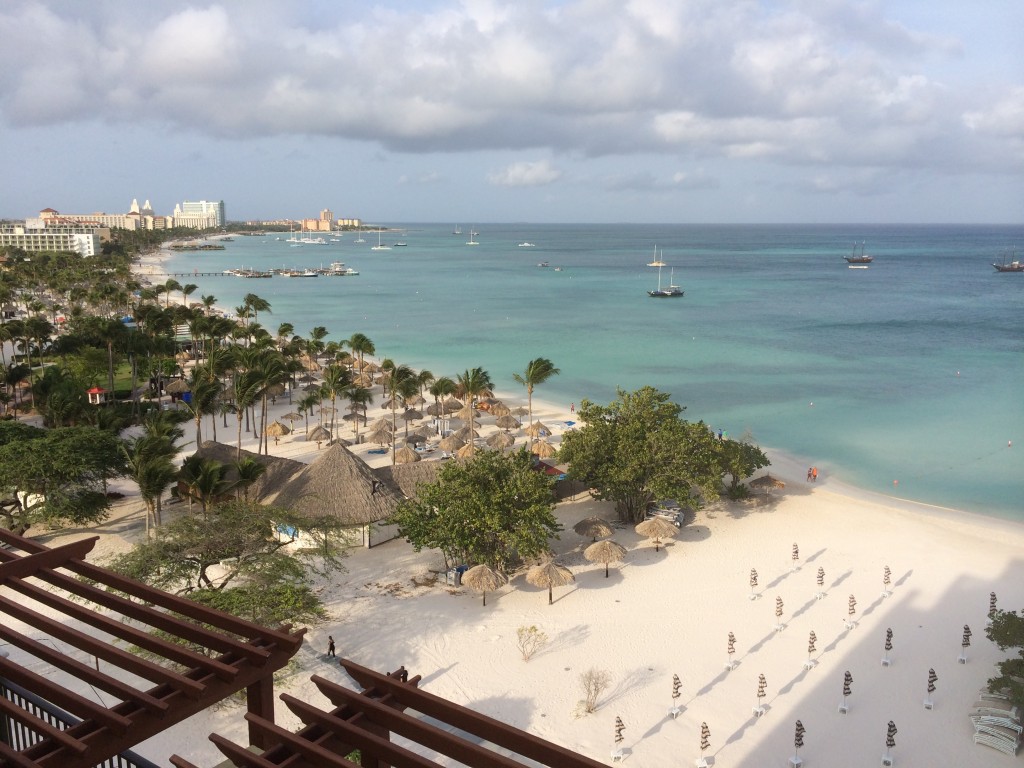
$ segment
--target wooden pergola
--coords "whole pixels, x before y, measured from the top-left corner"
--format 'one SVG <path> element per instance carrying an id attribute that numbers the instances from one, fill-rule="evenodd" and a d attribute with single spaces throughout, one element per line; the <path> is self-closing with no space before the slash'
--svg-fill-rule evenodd
<path id="1" fill-rule="evenodd" d="M 269 629 L 124 577 L 85 562 L 98 536 L 51 549 L 0 528 L 0 640 L 17 649 L 22 661 L 35 659 L 59 670 L 59 674 L 44 676 L 12 658 L 0 657 L 0 723 L 9 743 L 0 740 L 0 765 L 22 768 L 91 768 L 243 689 L 247 694 L 250 740 L 255 747 L 270 746 L 274 716 L 273 676 L 300 648 L 304 630 Z M 6 680 L 71 716 L 70 721 L 57 726 L 3 685 Z M 108 707 L 74 691 L 90 686 L 117 700 Z M 62 651 L 38 641 L 47 637 L 64 646 Z M 95 665 L 84 664 L 73 656 L 93 656 Z M 31 628 L 33 636 L 16 628 L 18 622 Z M 145 654 L 131 653 L 125 646 L 140 648 Z"/>
<path id="2" fill-rule="evenodd" d="M 338 663 L 364 690 L 355 691 L 318 676 L 310 678 L 334 708 L 329 711 L 284 693 L 280 698 L 306 726 L 294 734 L 251 712 L 245 716 L 250 726 L 262 732 L 262 742 L 275 745 L 260 752 L 251 751 L 216 733 L 209 738 L 237 768 L 435 768 L 439 763 L 427 756 L 435 752 L 472 768 L 523 768 L 522 757 L 551 768 L 600 768 L 603 764 L 418 688 L 419 676 L 410 678 L 403 667 L 387 676 L 343 658 Z M 391 741 L 393 735 L 425 748 L 419 752 Z M 198 768 L 193 764 L 175 755 L 170 760 L 178 768 Z M 353 763 L 344 757 L 358 748 L 361 763 Z"/>

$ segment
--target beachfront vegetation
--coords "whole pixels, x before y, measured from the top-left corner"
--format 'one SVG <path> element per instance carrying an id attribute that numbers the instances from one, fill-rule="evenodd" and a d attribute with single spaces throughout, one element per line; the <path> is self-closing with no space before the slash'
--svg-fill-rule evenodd
<path id="1" fill-rule="evenodd" d="M 670 401 L 670 396 L 652 387 L 644 387 L 634 392 L 618 391 L 618 399 L 605 407 L 584 399 L 577 410 L 582 426 L 564 435 L 558 458 L 570 465 L 569 478 L 587 483 L 596 499 L 615 501 L 618 514 L 627 522 L 640 523 L 651 503 L 663 499 L 674 499 L 683 505 L 696 509 L 701 499 L 717 498 L 722 476 L 718 442 L 703 422 L 692 423 L 680 418 L 684 408 Z"/>
<path id="2" fill-rule="evenodd" d="M 312 518 L 296 512 L 242 500 L 233 500 L 211 506 L 205 514 L 184 516 L 162 527 L 155 537 L 114 558 L 109 565 L 116 572 L 151 585 L 268 626 L 289 623 L 298 624 L 315 622 L 323 616 L 322 604 L 311 588 L 311 575 L 340 569 L 343 544 L 338 521 L 332 517 Z M 298 530 L 306 537 L 314 537 L 318 545 L 308 549 L 293 549 Z"/>
<path id="3" fill-rule="evenodd" d="M 1016 655 L 996 664 L 1000 674 L 987 682 L 991 692 L 1007 691 L 1013 703 L 1019 708 L 1024 707 L 1024 616 L 1019 615 L 1017 611 L 996 610 L 991 614 L 992 622 L 986 629 L 986 636 L 1004 651 L 1011 649 L 1016 651 Z"/>
<path id="4" fill-rule="evenodd" d="M 770 461 L 760 447 L 755 444 L 745 434 L 743 439 L 738 440 L 726 439 L 717 441 L 720 454 L 722 469 L 730 478 L 730 483 L 727 490 L 729 497 L 734 499 L 745 498 L 748 494 L 748 487 L 741 482 L 758 470 L 770 465 Z"/>
<path id="5" fill-rule="evenodd" d="M 125 466 L 118 438 L 108 432 L 88 427 L 42 429 L 13 421 L 2 421 L 0 428 L 0 516 L 3 526 L 21 536 L 33 525 L 61 526 L 97 522 L 106 516 L 110 504 L 105 487 L 108 480 L 124 473 Z"/>
<path id="6" fill-rule="evenodd" d="M 548 636 L 534 625 L 526 626 L 524 625 L 517 628 L 517 646 L 524 661 L 528 661 L 542 648 L 549 642 Z"/>
<path id="7" fill-rule="evenodd" d="M 560 370 L 547 358 L 537 358 L 530 361 L 522 374 L 514 373 L 513 378 L 516 382 L 525 387 L 528 398 L 528 409 L 529 423 L 533 424 L 532 411 L 532 397 L 535 387 L 545 382 L 551 377 L 559 374 Z"/>
<path id="8" fill-rule="evenodd" d="M 416 498 L 402 503 L 389 521 L 397 524 L 402 535 L 419 551 L 424 548 L 438 548 L 443 554 L 448 567 L 460 564 L 485 564 L 504 576 L 520 560 L 536 557 L 548 551 L 548 543 L 561 529 L 554 515 L 554 501 L 551 479 L 533 470 L 531 456 L 522 450 L 507 454 L 483 449 L 466 462 L 447 462 L 434 483 L 420 485 Z"/>

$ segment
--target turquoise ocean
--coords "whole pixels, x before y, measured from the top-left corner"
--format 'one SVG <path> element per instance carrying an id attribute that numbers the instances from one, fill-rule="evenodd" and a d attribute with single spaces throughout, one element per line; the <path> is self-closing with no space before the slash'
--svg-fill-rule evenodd
<path id="1" fill-rule="evenodd" d="M 481 365 L 503 393 L 522 392 L 511 376 L 535 357 L 549 357 L 562 372 L 535 391 L 535 399 L 563 405 L 614 400 L 616 389 L 654 385 L 686 408 L 686 417 L 738 438 L 748 432 L 764 447 L 818 468 L 825 475 L 864 490 L 994 516 L 1024 521 L 1024 274 L 998 274 L 990 264 L 1024 241 L 1024 226 L 796 225 L 650 225 L 460 224 L 409 224 L 384 223 L 383 243 L 407 245 L 376 252 L 377 235 L 347 233 L 322 245 L 292 246 L 284 236 L 236 237 L 221 251 L 176 253 L 166 265 L 179 282 L 195 284 L 229 313 L 251 292 L 269 301 L 273 310 L 258 319 L 271 333 L 287 321 L 302 335 L 321 325 L 337 340 L 361 331 L 373 340 L 379 356 L 447 376 Z M 359 271 L 359 276 L 247 280 L 220 274 L 207 277 L 190 274 L 240 268 L 316 268 L 338 260 Z M 658 269 L 647 266 L 657 249 L 666 265 L 660 279 L 682 286 L 683 298 L 652 299 L 646 293 L 658 284 Z M 858 242 L 876 259 L 868 269 L 849 269 L 844 259 Z M 472 228 L 478 245 L 466 245 Z"/>

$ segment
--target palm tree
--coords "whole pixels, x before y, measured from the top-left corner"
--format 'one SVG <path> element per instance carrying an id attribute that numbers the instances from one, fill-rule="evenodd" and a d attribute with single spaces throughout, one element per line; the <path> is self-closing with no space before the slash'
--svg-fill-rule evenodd
<path id="1" fill-rule="evenodd" d="M 525 387 L 528 395 L 529 423 L 533 424 L 532 413 L 532 395 L 535 387 L 545 382 L 551 377 L 561 372 L 548 358 L 537 358 L 528 363 L 523 374 L 513 373 L 514 380 Z"/>
<path id="2" fill-rule="evenodd" d="M 392 423 L 392 435 L 396 430 L 396 418 L 398 401 L 418 392 L 418 387 L 414 370 L 408 366 L 394 364 L 385 371 L 385 387 L 391 399 Z M 396 451 L 394 441 L 392 447 L 392 464 L 396 464 Z"/>
<path id="3" fill-rule="evenodd" d="M 271 304 L 266 300 L 254 294 L 250 293 L 243 298 L 244 305 L 252 314 L 252 319 L 254 323 L 258 321 L 258 312 L 271 312 Z"/>
<path id="4" fill-rule="evenodd" d="M 366 406 L 373 403 L 374 398 L 371 389 L 364 387 L 352 386 L 347 390 L 347 395 L 350 402 L 354 419 L 354 431 L 357 444 L 359 441 L 359 421 L 364 415 Z"/>
<path id="5" fill-rule="evenodd" d="M 200 502 L 205 517 L 215 501 L 230 490 L 230 484 L 226 477 L 229 467 L 216 460 L 202 457 L 197 454 L 193 454 L 185 460 L 179 473 L 178 478 L 185 484 L 191 512 L 192 501 Z"/>
<path id="6" fill-rule="evenodd" d="M 465 370 L 463 374 L 457 375 L 457 392 L 466 398 L 466 406 L 472 409 L 478 397 L 493 395 L 493 384 L 488 372 L 479 367 Z M 475 429 L 475 423 L 471 410 L 470 423 L 471 431 Z M 475 445 L 471 439 L 468 444 Z M 470 453 L 474 452 L 471 447 Z"/>
<path id="7" fill-rule="evenodd" d="M 233 464 L 238 476 L 238 480 L 236 484 L 236 498 L 237 496 L 237 490 L 241 490 L 241 496 L 243 500 L 248 501 L 248 494 L 250 486 L 265 473 L 267 469 L 266 465 L 248 456 L 242 458 Z"/>
<path id="8" fill-rule="evenodd" d="M 347 343 L 352 353 L 357 356 L 359 361 L 360 372 L 361 374 L 364 362 L 364 355 L 371 355 L 375 354 L 375 347 L 372 341 L 368 337 L 361 333 L 355 333 L 348 339 Z"/>
<path id="9" fill-rule="evenodd" d="M 330 365 L 323 372 L 323 379 L 321 385 L 321 393 L 330 399 L 334 416 L 331 423 L 331 440 L 335 438 L 334 427 L 337 421 L 337 397 L 343 394 L 350 382 L 348 370 L 340 366 Z"/>
<path id="10" fill-rule="evenodd" d="M 156 287 L 163 293 L 165 293 L 165 308 L 169 307 L 170 296 L 172 291 L 179 291 L 183 288 L 180 283 L 172 278 L 168 278 L 164 285 Z"/>
<path id="11" fill-rule="evenodd" d="M 427 391 L 430 395 L 434 397 L 436 408 L 439 412 L 442 427 L 444 420 L 444 407 L 441 400 L 451 395 L 457 390 L 456 382 L 449 377 L 443 376 L 434 380 L 430 385 Z"/>

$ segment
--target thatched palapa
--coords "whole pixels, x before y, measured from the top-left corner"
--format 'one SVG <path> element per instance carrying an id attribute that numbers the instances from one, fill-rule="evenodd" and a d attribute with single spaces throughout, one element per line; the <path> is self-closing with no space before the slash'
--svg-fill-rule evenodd
<path id="1" fill-rule="evenodd" d="M 245 450 L 240 451 L 234 446 L 214 441 L 204 441 L 195 453 L 203 459 L 216 461 L 228 467 L 225 480 L 232 483 L 238 480 L 238 474 L 232 466 L 241 459 L 249 458 L 265 466 L 266 470 L 247 490 L 247 496 L 253 500 L 266 501 L 272 503 L 275 496 L 285 485 L 309 465 L 291 459 L 260 454 Z"/>

